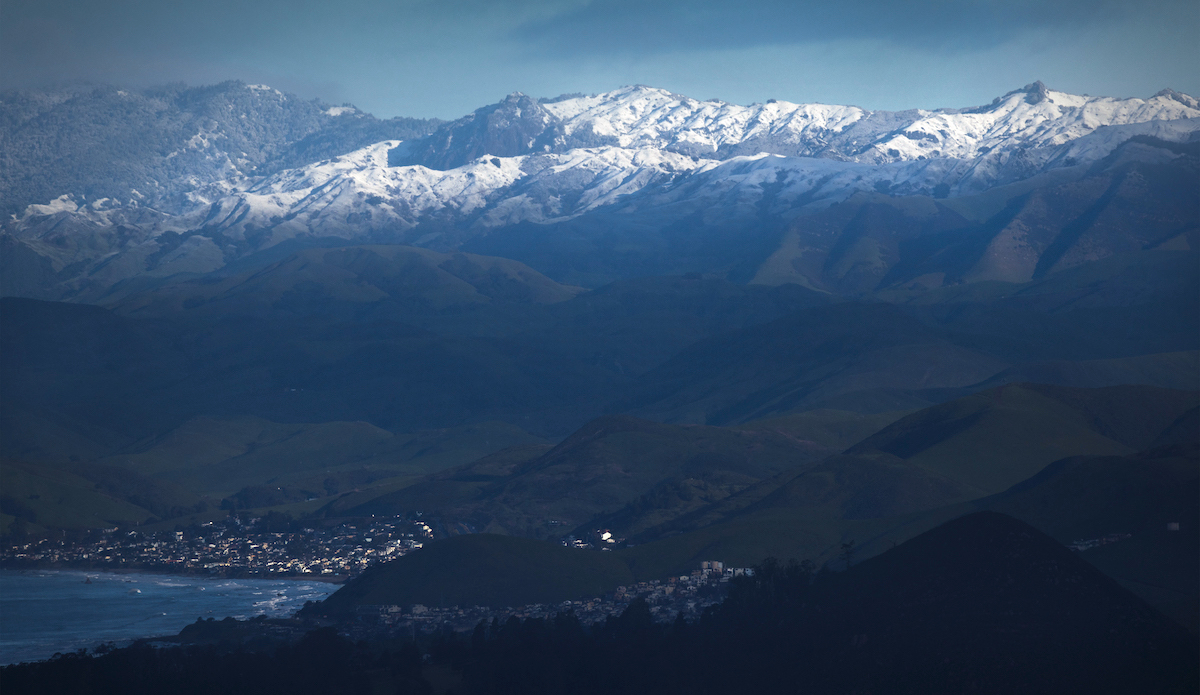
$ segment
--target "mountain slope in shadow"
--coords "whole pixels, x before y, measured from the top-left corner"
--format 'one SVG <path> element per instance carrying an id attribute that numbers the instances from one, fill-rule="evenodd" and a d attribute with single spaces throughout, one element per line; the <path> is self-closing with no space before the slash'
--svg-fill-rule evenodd
<path id="1" fill-rule="evenodd" d="M 964 692 L 994 689 L 1028 692 L 1185 692 L 1196 683 L 1195 639 L 1048 536 L 1020 521 L 996 512 L 976 512 L 941 525 L 853 568 L 824 590 L 818 588 L 800 614 L 813 623 L 807 632 L 821 641 L 811 646 L 838 669 L 826 675 L 826 683 L 863 691 L 914 692 Z"/>

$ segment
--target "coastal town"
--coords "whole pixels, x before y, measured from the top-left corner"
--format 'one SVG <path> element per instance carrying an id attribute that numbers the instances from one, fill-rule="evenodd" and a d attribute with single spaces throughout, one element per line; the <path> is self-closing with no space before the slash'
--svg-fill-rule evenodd
<path id="1" fill-rule="evenodd" d="M 95 530 L 68 538 L 65 533 L 59 538 L 50 537 L 7 544 L 0 548 L 0 567 L 57 567 L 83 569 L 134 569 L 142 571 L 232 577 L 263 576 L 339 579 L 354 576 L 377 562 L 393 559 L 419 548 L 434 535 L 432 527 L 420 520 L 401 517 L 358 520 L 333 526 L 306 526 L 289 518 L 256 517 L 244 518 L 232 515 L 222 520 L 205 522 L 180 530 L 151 532 L 113 528 Z"/>
<path id="2" fill-rule="evenodd" d="M 702 561 L 699 568 L 687 574 L 662 580 L 652 580 L 617 587 L 613 592 L 587 599 L 515 607 L 451 606 L 447 607 L 384 605 L 361 605 L 356 607 L 353 623 L 343 626 L 343 631 L 354 639 L 382 639 L 429 634 L 447 630 L 458 632 L 469 631 L 482 622 L 505 622 L 510 619 L 551 619 L 557 614 L 571 613 L 585 626 L 619 616 L 636 600 L 641 599 L 648 604 L 650 613 L 656 622 L 670 622 L 682 615 L 689 622 L 698 619 L 705 609 L 720 603 L 727 593 L 729 584 L 734 577 L 754 574 L 753 568 L 731 568 L 718 561 Z"/>
<path id="3" fill-rule="evenodd" d="M 0 567 L 55 567 L 79 569 L 118 569 L 224 577 L 298 577 L 339 581 L 355 576 L 376 563 L 394 559 L 418 549 L 435 536 L 434 527 L 419 518 L 392 517 L 354 520 L 327 527 L 268 517 L 245 518 L 232 515 L 223 520 L 205 522 L 180 530 L 148 532 L 113 528 L 95 530 L 82 535 L 33 539 L 0 547 Z M 516 607 L 392 605 L 359 605 L 349 620 L 338 620 L 340 630 L 356 638 L 402 637 L 444 631 L 469 631 L 482 621 L 552 617 L 561 613 L 572 613 L 586 626 L 621 614 L 637 599 L 645 600 L 655 621 L 668 622 L 680 616 L 693 621 L 707 608 L 721 602 L 733 577 L 753 574 L 753 569 L 725 567 L 721 561 L 705 561 L 689 574 L 621 586 L 603 595 L 584 599 Z M 562 543 L 588 553 L 592 545 L 570 537 Z M 600 535 L 599 543 L 609 540 Z"/>

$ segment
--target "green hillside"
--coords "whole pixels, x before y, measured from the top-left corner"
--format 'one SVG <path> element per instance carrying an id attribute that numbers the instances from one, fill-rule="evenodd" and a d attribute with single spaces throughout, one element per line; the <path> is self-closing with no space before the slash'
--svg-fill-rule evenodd
<path id="1" fill-rule="evenodd" d="M 641 377 L 631 395 L 614 406 L 632 414 L 663 421 L 731 425 L 820 408 L 876 413 L 920 408 L 942 401 L 1012 365 L 982 345 L 964 345 L 961 337 L 906 313 L 904 308 L 878 303 L 843 303 L 800 310 L 775 321 L 699 341 Z"/>
<path id="2" fill-rule="evenodd" d="M 740 430 L 777 432 L 801 441 L 808 441 L 840 452 L 859 442 L 909 413 L 909 411 L 899 411 L 876 413 L 861 413 L 850 411 L 830 409 L 815 409 L 782 416 L 751 421 L 732 427 Z"/>
<path id="3" fill-rule="evenodd" d="M 1160 433 L 1168 429 L 1194 404 L 1197 394 L 1149 387 L 1114 387 L 1106 389 L 1076 389 L 1030 385 L 1009 385 L 933 406 L 898 419 L 839 455 L 776 475 L 714 503 L 642 530 L 635 540 L 641 542 L 698 529 L 768 508 L 793 509 L 805 516 L 829 521 L 894 517 L 952 505 L 999 492 L 1037 473 L 1050 462 L 1071 455 L 1122 455 L 1149 446 Z"/>
<path id="4" fill-rule="evenodd" d="M 835 298 L 794 285 L 771 287 L 738 284 L 718 277 L 693 274 L 681 276 L 645 277 L 620 280 L 553 305 L 530 306 L 522 317 L 513 316 L 503 335 L 555 349 L 562 354 L 586 354 L 596 365 L 618 374 L 637 375 L 647 372 L 696 342 L 729 332 L 767 323 L 801 309 L 831 304 Z"/>
<path id="5" fill-rule="evenodd" d="M 642 545 L 627 551 L 630 563 L 639 577 L 674 573 L 708 557 L 752 564 L 769 555 L 825 561 L 835 557 L 841 543 L 854 539 L 866 554 L 876 553 L 976 505 L 970 501 L 995 495 L 1037 475 L 1055 460 L 1071 456 L 1122 456 L 1155 443 L 1168 432 L 1185 441 L 1192 433 L 1196 394 L 1141 386 L 1094 389 L 1017 385 L 973 395 L 906 416 L 842 454 L 801 470 L 781 474 L 711 506 L 641 534 Z M 1068 504 L 1061 510 L 1051 510 L 1043 520 L 1017 508 L 1000 509 L 1058 536 L 1053 525 L 1083 518 Z M 1090 499 L 1091 482 L 1073 479 L 1067 486 L 1079 500 L 1102 515 L 1121 506 Z M 1159 487 L 1153 495 L 1163 496 L 1171 489 Z M 1094 531 L 1100 536 L 1114 531 Z"/>
<path id="6" fill-rule="evenodd" d="M 970 498 L 999 492 L 1033 475 L 1054 460 L 1073 455 L 1121 455 L 1145 448 L 1180 416 L 1196 405 L 1198 394 L 1144 386 L 1128 386 L 1088 389 L 1013 383 L 930 408 L 901 419 L 847 451 L 848 456 L 878 451 L 897 456 L 929 473 L 960 483 Z"/>
<path id="7" fill-rule="evenodd" d="M 591 552 L 567 548 L 558 543 L 490 534 L 474 534 L 455 537 L 427 544 L 422 550 L 371 568 L 330 596 L 321 606 L 322 611 L 343 612 L 363 604 L 422 605 L 445 607 L 454 605 L 515 606 L 534 603 L 549 603 L 597 596 L 634 581 L 626 564 L 613 553 Z"/>
<path id="8" fill-rule="evenodd" d="M 123 313 L 133 315 L 162 315 L 188 310 L 206 313 L 261 313 L 272 310 L 306 314 L 367 305 L 380 312 L 382 304 L 392 310 L 438 311 L 457 306 L 496 302 L 549 303 L 565 301 L 583 290 L 561 285 L 517 261 L 463 253 L 448 254 L 415 247 L 376 245 L 303 250 L 265 268 L 256 268 L 217 280 L 173 283 L 108 303 Z"/>
<path id="9" fill-rule="evenodd" d="M 375 486 L 380 481 L 400 477 L 410 479 L 470 461 L 507 446 L 536 443 L 540 440 L 512 425 L 492 423 L 397 435 L 365 422 L 277 423 L 253 417 L 225 418 L 202 417 L 191 420 L 163 436 L 131 447 L 129 452 L 100 460 L 104 463 L 171 482 L 219 500 L 249 486 L 272 484 L 303 488 L 316 497 Z"/>
<path id="10" fill-rule="evenodd" d="M 834 557 L 845 534 L 846 523 L 802 518 L 793 510 L 769 510 L 760 513 L 735 517 L 709 526 L 617 551 L 639 580 L 658 578 L 689 572 L 705 560 L 720 560 L 733 567 L 750 567 L 768 557 L 822 560 Z"/>
<path id="11" fill-rule="evenodd" d="M 775 251 L 758 267 L 753 282 L 768 284 L 796 283 L 848 297 L 883 292 L 893 297 L 985 283 L 1021 284 L 1053 277 L 1112 255 L 1152 249 L 1193 247 L 1184 240 L 1194 237 L 1198 217 L 1193 195 L 1198 182 L 1193 158 L 1168 156 L 1171 162 L 1106 162 L 1086 172 L 1059 171 L 979 194 L 943 199 L 858 191 L 839 204 L 792 220 Z M 1174 146 L 1161 142 L 1132 144 L 1170 151 Z M 1183 236 L 1182 243 L 1166 243 Z"/>
<path id="12" fill-rule="evenodd" d="M 396 433 L 502 420 L 537 434 L 563 436 L 593 416 L 628 379 L 589 364 L 585 356 L 550 354 L 542 347 L 491 336 L 439 335 L 389 315 L 338 311 L 308 319 L 280 312 L 261 317 L 204 315 L 185 311 L 154 319 L 133 319 L 94 307 L 0 297 L 0 336 L 4 358 L 0 363 L 6 398 L 0 404 L 0 444 L 8 455 L 76 455 L 85 459 L 169 432 L 194 418 L 256 417 L 274 422 L 365 422 Z M 66 430 L 88 445 L 63 451 L 53 435 Z M 31 416 L 54 426 L 37 426 Z"/>
<path id="13" fill-rule="evenodd" d="M 1149 385 L 1180 390 L 1200 390 L 1200 351 L 1182 351 L 1141 355 L 1119 358 L 1093 360 L 1036 362 L 1024 364 L 1004 370 L 979 386 L 986 388 L 1012 382 L 1029 382 L 1088 388 L 1133 384 Z"/>
<path id="14" fill-rule="evenodd" d="M 393 493 L 346 511 L 351 514 L 392 514 L 422 509 L 515 535 L 555 538 L 602 514 L 616 512 L 660 485 L 674 490 L 628 513 L 623 518 L 604 521 L 620 533 L 632 532 L 713 502 L 774 474 L 821 458 L 831 450 L 772 431 L 746 430 L 660 424 L 626 416 L 606 416 L 590 422 L 548 452 L 515 466 L 500 476 L 491 461 L 480 463 L 487 472 L 472 465 L 426 480 L 409 490 Z M 689 496 L 675 493 L 686 488 L 703 488 L 703 494 Z"/>
<path id="15" fill-rule="evenodd" d="M 0 521 L 0 535 L 7 535 L 19 529 L 34 534 L 47 530 L 89 528 L 136 524 L 155 516 L 151 511 L 100 490 L 98 483 L 60 469 L 0 460 L 0 510 L 7 518 Z"/>
<path id="16" fill-rule="evenodd" d="M 489 422 L 441 430 L 394 434 L 364 422 L 280 423 L 252 417 L 214 418 L 201 416 L 163 435 L 122 447 L 122 453 L 92 460 L 47 456 L 53 463 L 35 464 L 8 457 L 0 465 L 7 508 L 21 510 L 20 518 L 37 521 L 30 529 L 92 527 L 139 523 L 152 518 L 193 520 L 226 514 L 218 507 L 275 508 L 297 514 L 313 512 L 323 505 L 332 513 L 404 487 L 433 472 L 474 461 L 498 449 L 527 446 L 541 453 L 548 448 L 541 440 L 510 424 Z"/>
<path id="17" fill-rule="evenodd" d="M 511 446 L 472 462 L 411 481 L 396 490 L 382 490 L 378 487 L 344 493 L 320 510 L 328 516 L 352 515 L 355 508 L 363 505 L 384 504 L 395 510 L 410 510 L 435 515 L 453 515 L 460 506 L 479 499 L 485 487 L 512 474 L 516 466 L 541 456 L 552 448 L 549 444 L 527 444 Z M 503 532 L 498 526 L 493 528 L 486 525 L 478 530 L 485 532 Z"/>
<path id="18" fill-rule="evenodd" d="M 897 516 L 866 519 L 835 518 L 799 507 L 763 507 L 715 524 L 618 552 L 639 579 L 666 576 L 688 570 L 704 559 L 721 559 L 732 565 L 752 565 L 769 556 L 836 563 L 843 542 L 855 541 L 859 559 L 871 557 L 962 514 L 983 508 L 1003 512 L 1030 524 L 1065 544 L 1078 539 L 1099 538 L 1112 533 L 1133 533 L 1133 538 L 1083 553 L 1084 558 L 1184 623 L 1195 622 L 1194 597 L 1200 594 L 1200 564 L 1194 551 L 1200 521 L 1195 492 L 1200 484 L 1200 464 L 1195 456 L 1168 452 L 1124 457 L 1076 457 L 1059 462 L 1007 492 L 985 498 Z M 1167 532 L 1166 521 L 1181 521 L 1182 532 Z"/>
<path id="19" fill-rule="evenodd" d="M 872 557 L 949 520 L 976 510 L 996 510 L 1026 522 L 1064 544 L 1119 533 L 1133 534 L 1127 539 L 1082 552 L 1081 556 L 1159 610 L 1195 632 L 1200 626 L 1200 560 L 1195 551 L 1200 539 L 1200 512 L 1195 491 L 1200 487 L 1200 461 L 1195 454 L 1175 448 L 1124 457 L 1073 457 L 1057 462 L 1007 492 L 981 499 L 893 517 L 870 519 L 833 519 L 798 508 L 763 508 L 714 525 L 618 552 L 639 579 L 666 576 L 691 569 L 702 559 L 722 559 L 730 565 L 750 565 L 770 556 L 838 563 L 842 544 L 854 540 L 858 559 Z M 1167 531 L 1167 522 L 1180 522 L 1180 531 Z"/>

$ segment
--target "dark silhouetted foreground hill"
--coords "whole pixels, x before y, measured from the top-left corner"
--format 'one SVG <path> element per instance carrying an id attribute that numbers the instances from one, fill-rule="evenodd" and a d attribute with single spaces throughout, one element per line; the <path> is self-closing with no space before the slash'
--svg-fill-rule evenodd
<path id="1" fill-rule="evenodd" d="M 612 553 L 586 552 L 564 547 L 557 543 L 490 534 L 475 534 L 454 537 L 430 544 L 422 550 L 371 568 L 341 588 L 321 605 L 319 612 L 334 614 L 350 612 L 357 605 L 424 605 L 446 607 L 453 605 L 516 606 L 534 603 L 548 603 L 599 595 L 634 581 L 628 567 Z"/>
<path id="2" fill-rule="evenodd" d="M 826 587 L 815 590 L 811 606 L 800 609 L 822 639 L 812 646 L 840 667 L 824 675 L 831 691 L 947 692 L 996 691 L 1019 692 L 1165 692 L 1196 678 L 1195 642 L 1187 634 L 1060 544 L 1028 525 L 996 512 L 979 512 L 951 521 L 857 567 Z"/>
<path id="3" fill-rule="evenodd" d="M 765 563 L 754 578 L 734 580 L 729 600 L 694 625 L 654 626 L 645 605 L 633 604 L 625 615 L 586 635 L 566 623 L 543 624 L 536 621 L 480 629 L 460 658 L 473 693 L 970 693 L 1193 693 L 1196 683 L 1195 639 L 1044 534 L 1005 515 L 983 511 L 953 520 L 845 573 L 811 575 L 806 566 Z"/>
<path id="4" fill-rule="evenodd" d="M 812 574 L 810 565 L 764 562 L 754 576 L 734 579 L 728 599 L 693 623 L 655 624 L 645 601 L 634 601 L 623 615 L 585 630 L 572 615 L 480 624 L 469 638 L 451 634 L 423 636 L 416 643 L 352 643 L 325 629 L 310 633 L 296 645 L 258 651 L 197 646 L 169 650 L 137 646 L 90 658 L 78 656 L 3 668 L 0 677 L 6 695 L 29 693 L 260 693 L 268 682 L 292 692 L 428 692 L 427 676 L 458 674 L 454 691 L 477 695 L 519 693 L 569 694 L 864 693 L 888 694 L 1035 693 L 1194 693 L 1197 685 L 1196 638 L 1157 613 L 1060 544 L 1026 524 L 999 513 L 979 512 L 950 521 L 846 572 Z M 429 665 L 421 669 L 420 649 L 428 651 Z"/>
<path id="5" fill-rule="evenodd" d="M 1196 677 L 1191 650 L 1194 638 L 1057 541 L 1025 523 L 995 512 L 978 512 L 952 520 L 842 574 L 818 574 L 815 581 L 803 572 L 768 563 L 755 580 L 735 581 L 730 601 L 692 630 L 707 634 L 686 636 L 691 649 L 712 650 L 692 674 L 665 675 L 681 666 L 647 661 L 630 669 L 647 668 L 645 684 L 656 683 L 669 692 L 668 682 L 687 682 L 703 672 L 702 683 L 721 684 L 740 692 L 794 691 L 787 683 L 804 683 L 817 692 L 1168 692 Z M 440 576 L 419 573 L 414 562 L 422 552 L 382 567 L 327 600 L 327 608 L 346 611 L 346 603 L 413 602 L 440 589 L 456 593 L 467 575 L 494 577 L 503 586 L 518 586 L 501 566 L 532 570 L 531 552 L 513 553 L 515 540 L 479 536 L 468 550 L 466 538 L 431 546 L 429 562 L 435 551 L 459 556 L 452 573 L 443 561 Z M 627 649 L 604 641 L 626 639 L 602 630 L 597 649 Z M 623 692 L 635 682 L 619 679 L 596 692 Z M 661 645 L 643 644 L 645 650 L 671 649 L 672 632 Z M 490 682 L 480 692 L 514 692 Z M 609 558 L 613 555 L 574 552 L 575 557 Z M 538 654 L 526 654 L 515 659 L 538 659 Z M 550 558 L 548 546 L 536 555 Z M 522 590 L 535 591 L 538 579 Z M 695 682 L 701 693 L 711 690 Z"/>

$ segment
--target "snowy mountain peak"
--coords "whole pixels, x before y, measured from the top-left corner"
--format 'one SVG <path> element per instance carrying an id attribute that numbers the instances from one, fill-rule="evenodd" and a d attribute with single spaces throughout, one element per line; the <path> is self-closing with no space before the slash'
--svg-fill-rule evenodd
<path id="1" fill-rule="evenodd" d="M 1176 101 L 1191 109 L 1200 109 L 1200 100 L 1186 94 L 1180 93 L 1170 88 L 1166 88 L 1153 95 L 1152 99 L 1162 97 Z"/>
<path id="2" fill-rule="evenodd" d="M 273 92 L 236 84 L 228 88 L 257 98 L 221 101 L 228 120 L 181 139 L 160 170 L 176 194 L 148 197 L 137 191 L 102 196 L 61 189 L 19 209 L 3 228 L 31 248 L 53 255 L 55 267 L 91 267 L 109 252 L 84 238 L 104 237 L 119 253 L 142 259 L 97 266 L 79 276 L 79 282 L 110 284 L 137 273 L 209 272 L 231 259 L 292 239 L 309 237 L 382 238 L 447 248 L 506 226 L 556 224 L 594 214 L 613 224 L 670 225 L 693 214 L 715 225 L 737 226 L 762 215 L 789 220 L 863 193 L 946 198 L 967 195 L 1068 166 L 1080 175 L 1136 137 L 1149 148 L 1128 155 L 1166 161 L 1182 150 L 1153 143 L 1195 141 L 1200 130 L 1200 106 L 1193 97 L 1165 89 L 1147 100 L 1071 95 L 1035 82 L 979 108 L 887 112 L 848 106 L 775 101 L 747 106 L 695 99 L 645 85 L 626 86 L 603 94 L 539 100 L 517 91 L 460 119 L 403 142 L 353 108 L 275 99 Z M 296 143 L 272 145 L 278 151 L 303 146 L 307 160 L 288 168 L 251 167 L 240 162 L 252 148 L 249 114 L 272 118 L 281 103 L 326 126 Z M 360 143 L 335 151 L 325 138 L 361 122 L 375 130 L 349 130 L 339 141 Z M 195 176 L 197 161 L 219 172 L 209 177 Z M 166 177 L 175 170 L 194 173 L 182 184 Z M 257 94 L 272 104 L 260 109 Z"/>
<path id="3" fill-rule="evenodd" d="M 541 105 L 538 100 L 519 92 L 513 92 L 496 104 L 483 107 L 456 121 L 446 124 L 406 152 L 395 154 L 390 162 L 394 165 L 419 165 L 438 170 L 454 169 L 485 155 L 512 156 L 538 151 L 549 151 L 553 149 L 554 133 L 550 131 L 557 119 Z"/>
<path id="4" fill-rule="evenodd" d="M 602 94 L 547 103 L 543 108 L 557 119 L 561 135 L 556 142 L 557 148 L 585 146 L 657 147 L 693 156 L 725 158 L 768 152 L 788 156 L 813 156 L 838 160 L 878 163 L 936 158 L 971 158 L 990 151 L 1018 146 L 1056 146 L 1105 126 L 1200 117 L 1190 98 L 1166 94 L 1147 100 L 1085 97 L 1054 91 L 1038 81 L 1000 97 L 987 107 L 969 110 L 945 109 L 895 112 L 871 111 L 852 106 L 797 104 L 782 101 L 742 106 L 713 101 L 701 102 L 660 89 L 637 85 Z"/>
<path id="5" fill-rule="evenodd" d="M 1035 105 L 1045 100 L 1049 99 L 1049 90 L 1044 83 L 1039 80 L 1023 88 L 1027 95 L 1026 100 L 1027 102 Z"/>

